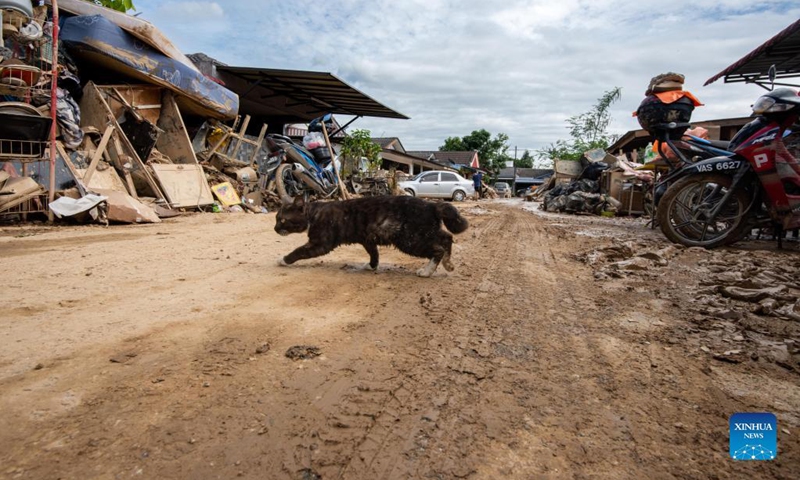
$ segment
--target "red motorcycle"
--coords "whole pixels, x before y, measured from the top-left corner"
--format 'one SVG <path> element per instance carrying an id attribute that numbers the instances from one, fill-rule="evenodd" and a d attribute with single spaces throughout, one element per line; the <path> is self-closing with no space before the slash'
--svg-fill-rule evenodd
<path id="1" fill-rule="evenodd" d="M 755 227 L 771 225 L 780 240 L 786 231 L 800 228 L 800 164 L 797 158 L 800 154 L 800 130 L 796 124 L 800 115 L 800 95 L 790 88 L 780 88 L 761 96 L 752 107 L 757 118 L 743 127 L 732 140 L 728 149 L 735 155 L 711 158 L 685 166 L 671 178 L 671 184 L 658 203 L 657 219 L 663 233 L 671 241 L 685 245 L 712 248 L 737 242 Z"/>

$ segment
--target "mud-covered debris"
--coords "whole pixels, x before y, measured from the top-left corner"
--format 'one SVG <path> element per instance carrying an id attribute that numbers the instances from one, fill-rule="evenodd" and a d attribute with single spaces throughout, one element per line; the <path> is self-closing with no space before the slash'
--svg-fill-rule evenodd
<path id="1" fill-rule="evenodd" d="M 719 361 L 736 364 L 740 363 L 746 359 L 741 350 L 734 350 L 732 351 L 727 351 L 721 354 L 717 354 L 713 355 L 714 359 Z"/>
<path id="2" fill-rule="evenodd" d="M 582 261 L 590 266 L 594 266 L 602 263 L 618 261 L 627 259 L 633 256 L 635 247 L 632 242 L 626 242 L 624 243 L 618 243 L 612 246 L 594 249 L 577 255 L 578 260 Z"/>
<path id="3" fill-rule="evenodd" d="M 756 289 L 750 289 L 732 286 L 725 286 L 720 289 L 720 293 L 725 297 L 748 302 L 757 303 L 767 298 L 772 298 L 780 295 L 786 291 L 787 287 L 784 285 L 779 285 L 775 287 Z"/>
<path id="4" fill-rule="evenodd" d="M 298 480 L 321 480 L 322 478 L 320 475 L 311 469 L 303 469 L 298 472 L 299 476 L 298 475 Z"/>
<path id="5" fill-rule="evenodd" d="M 800 321 L 800 298 L 793 304 L 788 304 L 775 310 L 775 314 L 781 317 L 796 321 Z"/>
<path id="6" fill-rule="evenodd" d="M 257 354 L 262 354 L 266 353 L 270 351 L 271 347 L 269 343 L 264 343 L 257 348 L 255 352 Z"/>
<path id="7" fill-rule="evenodd" d="M 109 359 L 111 363 L 125 363 L 136 357 L 138 354 L 134 352 L 128 352 L 130 353 L 118 354 L 113 356 Z"/>
<path id="8" fill-rule="evenodd" d="M 286 357 L 296 361 L 296 360 L 300 360 L 311 359 L 317 357 L 321 355 L 321 351 L 318 347 L 312 346 L 304 346 L 294 346 L 288 349 L 285 355 Z"/>
<path id="9" fill-rule="evenodd" d="M 652 265 L 651 261 L 645 258 L 641 257 L 635 257 L 630 259 L 610 264 L 608 268 L 616 270 L 627 271 L 642 271 L 650 269 Z"/>
<path id="10" fill-rule="evenodd" d="M 755 313 L 762 315 L 771 315 L 780 305 L 777 299 L 771 298 L 765 298 L 759 302 L 759 307 L 756 309 Z"/>

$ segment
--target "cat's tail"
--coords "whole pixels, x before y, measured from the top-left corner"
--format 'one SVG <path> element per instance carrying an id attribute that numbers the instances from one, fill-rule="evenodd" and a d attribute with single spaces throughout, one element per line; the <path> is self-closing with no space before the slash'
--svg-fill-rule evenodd
<path id="1" fill-rule="evenodd" d="M 436 203 L 437 216 L 442 220 L 448 230 L 453 233 L 456 234 L 466 231 L 469 225 L 468 221 L 460 215 L 457 209 L 449 203 Z"/>

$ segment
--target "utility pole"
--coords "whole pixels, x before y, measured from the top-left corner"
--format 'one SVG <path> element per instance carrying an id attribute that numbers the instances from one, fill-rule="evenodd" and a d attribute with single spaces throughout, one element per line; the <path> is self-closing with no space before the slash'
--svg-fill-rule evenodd
<path id="1" fill-rule="evenodd" d="M 516 175 L 517 161 L 517 146 L 515 146 L 514 154 L 513 167 L 512 193 L 512 197 L 516 195 L 516 181 L 517 173 Z"/>

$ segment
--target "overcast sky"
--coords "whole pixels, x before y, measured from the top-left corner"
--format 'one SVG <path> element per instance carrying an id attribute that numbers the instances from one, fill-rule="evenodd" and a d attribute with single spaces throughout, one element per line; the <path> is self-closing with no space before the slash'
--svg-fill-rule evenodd
<path id="1" fill-rule="evenodd" d="M 703 87 L 706 80 L 800 18 L 800 1 L 771 0 L 508 0 L 501 2 L 462 0 L 341 0 L 337 1 L 269 0 L 185 1 L 134 0 L 139 12 L 172 39 L 186 54 L 201 51 L 229 65 L 322 71 L 330 72 L 380 102 L 412 118 L 407 120 L 364 118 L 352 127 L 370 129 L 373 136 L 399 137 L 407 150 L 436 150 L 448 136 L 464 136 L 477 129 L 507 133 L 511 147 L 537 149 L 568 135 L 564 119 L 588 110 L 605 91 L 619 85 L 623 90 L 622 100 L 614 105 L 612 131 L 619 134 L 639 127 L 631 113 L 638 105 L 651 76 L 672 70 L 686 75 L 686 87 L 706 104 L 695 111 L 694 121 L 750 115 L 749 107 L 762 91 L 758 86 L 717 83 Z"/>

